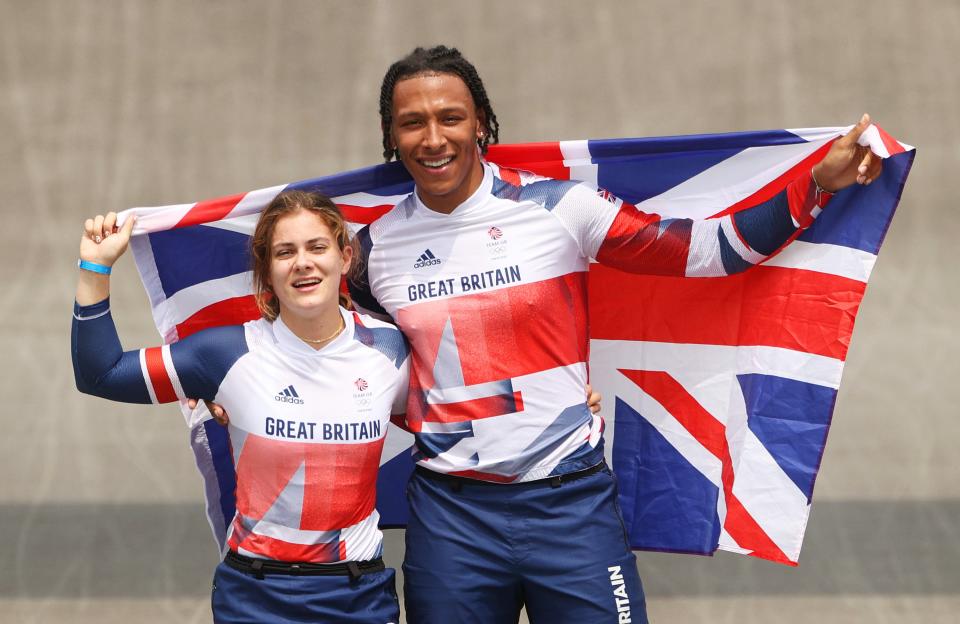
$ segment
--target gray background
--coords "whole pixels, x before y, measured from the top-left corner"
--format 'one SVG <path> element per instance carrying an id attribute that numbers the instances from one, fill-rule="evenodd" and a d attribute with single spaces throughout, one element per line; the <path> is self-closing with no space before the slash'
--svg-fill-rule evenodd
<path id="1" fill-rule="evenodd" d="M 75 392 L 69 363 L 68 335 L 80 222 L 89 213 L 219 196 L 375 163 L 380 153 L 377 101 L 380 78 L 390 62 L 417 44 L 448 43 L 458 46 L 479 67 L 501 122 L 503 142 L 654 135 L 849 124 L 866 109 L 891 133 L 921 149 L 858 319 L 799 569 L 723 553 L 711 558 L 638 553 L 654 622 L 954 622 L 960 602 L 960 482 L 954 448 L 957 426 L 958 280 L 950 257 L 960 233 L 954 200 L 960 160 L 958 125 L 960 4 L 950 1 L 515 2 L 32 2 L 0 2 L 0 194 L 5 200 L 0 238 L 0 389 L 3 405 L 0 420 L 0 620 L 12 622 L 209 621 L 208 592 L 216 554 L 202 511 L 200 486 L 177 409 L 110 405 Z M 129 255 L 117 266 L 113 307 L 127 346 L 157 343 L 146 300 Z M 388 534 L 388 560 L 400 564 L 402 533 Z"/>

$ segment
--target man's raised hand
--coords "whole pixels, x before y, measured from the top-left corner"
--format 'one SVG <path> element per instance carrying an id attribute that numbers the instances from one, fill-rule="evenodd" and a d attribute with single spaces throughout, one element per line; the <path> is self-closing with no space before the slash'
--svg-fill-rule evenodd
<path id="1" fill-rule="evenodd" d="M 867 185 L 879 176 L 882 169 L 882 159 L 872 152 L 869 147 L 857 144 L 860 137 L 869 127 L 871 122 L 869 115 L 865 113 L 847 135 L 836 140 L 823 160 L 813 167 L 812 173 L 816 182 L 823 190 L 834 193 L 855 183 Z"/>

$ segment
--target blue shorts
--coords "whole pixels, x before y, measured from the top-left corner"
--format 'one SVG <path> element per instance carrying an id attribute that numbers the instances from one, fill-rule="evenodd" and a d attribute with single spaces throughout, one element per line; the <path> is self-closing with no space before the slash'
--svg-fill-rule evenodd
<path id="1" fill-rule="evenodd" d="M 268 574 L 262 579 L 235 569 L 222 562 L 216 567 L 211 598 L 214 622 L 218 624 L 257 624 L 266 622 L 281 624 L 328 622 L 340 624 L 400 624 L 399 607 L 395 587 L 395 572 L 391 567 L 379 572 L 367 573 L 354 581 L 348 576 L 297 576 Z"/>
<path id="2" fill-rule="evenodd" d="M 411 514 L 406 533 L 406 552 L 403 566 L 405 605 L 408 624 L 515 624 L 524 605 L 532 624 L 585 623 L 646 624 L 645 599 L 634 556 L 629 547 L 617 499 L 615 478 L 605 465 L 600 471 L 552 487 L 549 481 L 505 485 L 477 484 L 465 480 L 449 481 L 415 472 L 407 487 Z"/>

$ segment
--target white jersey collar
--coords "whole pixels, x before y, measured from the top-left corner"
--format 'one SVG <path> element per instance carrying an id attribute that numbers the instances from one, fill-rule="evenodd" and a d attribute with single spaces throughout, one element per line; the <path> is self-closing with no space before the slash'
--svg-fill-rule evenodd
<path id="1" fill-rule="evenodd" d="M 343 308 L 339 307 L 340 314 L 344 321 L 344 329 L 336 338 L 319 350 L 315 349 L 294 334 L 279 316 L 271 325 L 275 341 L 281 349 L 297 354 L 314 357 L 327 355 L 339 351 L 347 346 L 353 338 L 354 332 L 354 322 L 352 314 Z"/>
<path id="2" fill-rule="evenodd" d="M 492 169 L 485 161 L 481 159 L 481 165 L 483 169 L 483 178 L 480 185 L 472 195 L 448 214 L 438 212 L 429 208 L 422 202 L 416 189 L 412 193 L 418 213 L 428 217 L 440 219 L 458 217 L 469 214 L 477 207 L 483 204 L 485 200 L 492 192 L 493 182 L 494 175 Z"/>

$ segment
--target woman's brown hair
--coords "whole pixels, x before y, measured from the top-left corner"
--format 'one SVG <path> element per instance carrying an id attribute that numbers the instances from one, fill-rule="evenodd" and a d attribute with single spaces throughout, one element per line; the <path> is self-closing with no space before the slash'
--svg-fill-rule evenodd
<path id="1" fill-rule="evenodd" d="M 263 317 L 272 322 L 279 316 L 279 303 L 268 282 L 270 272 L 272 239 L 278 221 L 282 218 L 302 210 L 315 214 L 328 226 L 332 233 L 340 251 L 353 246 L 353 241 L 343 216 L 336 204 L 326 196 L 316 192 L 293 191 L 282 192 L 274 198 L 261 214 L 251 239 L 251 251 L 254 293 L 258 307 Z M 341 305 L 348 303 L 341 292 Z M 354 264 L 359 256 L 354 249 Z"/>

